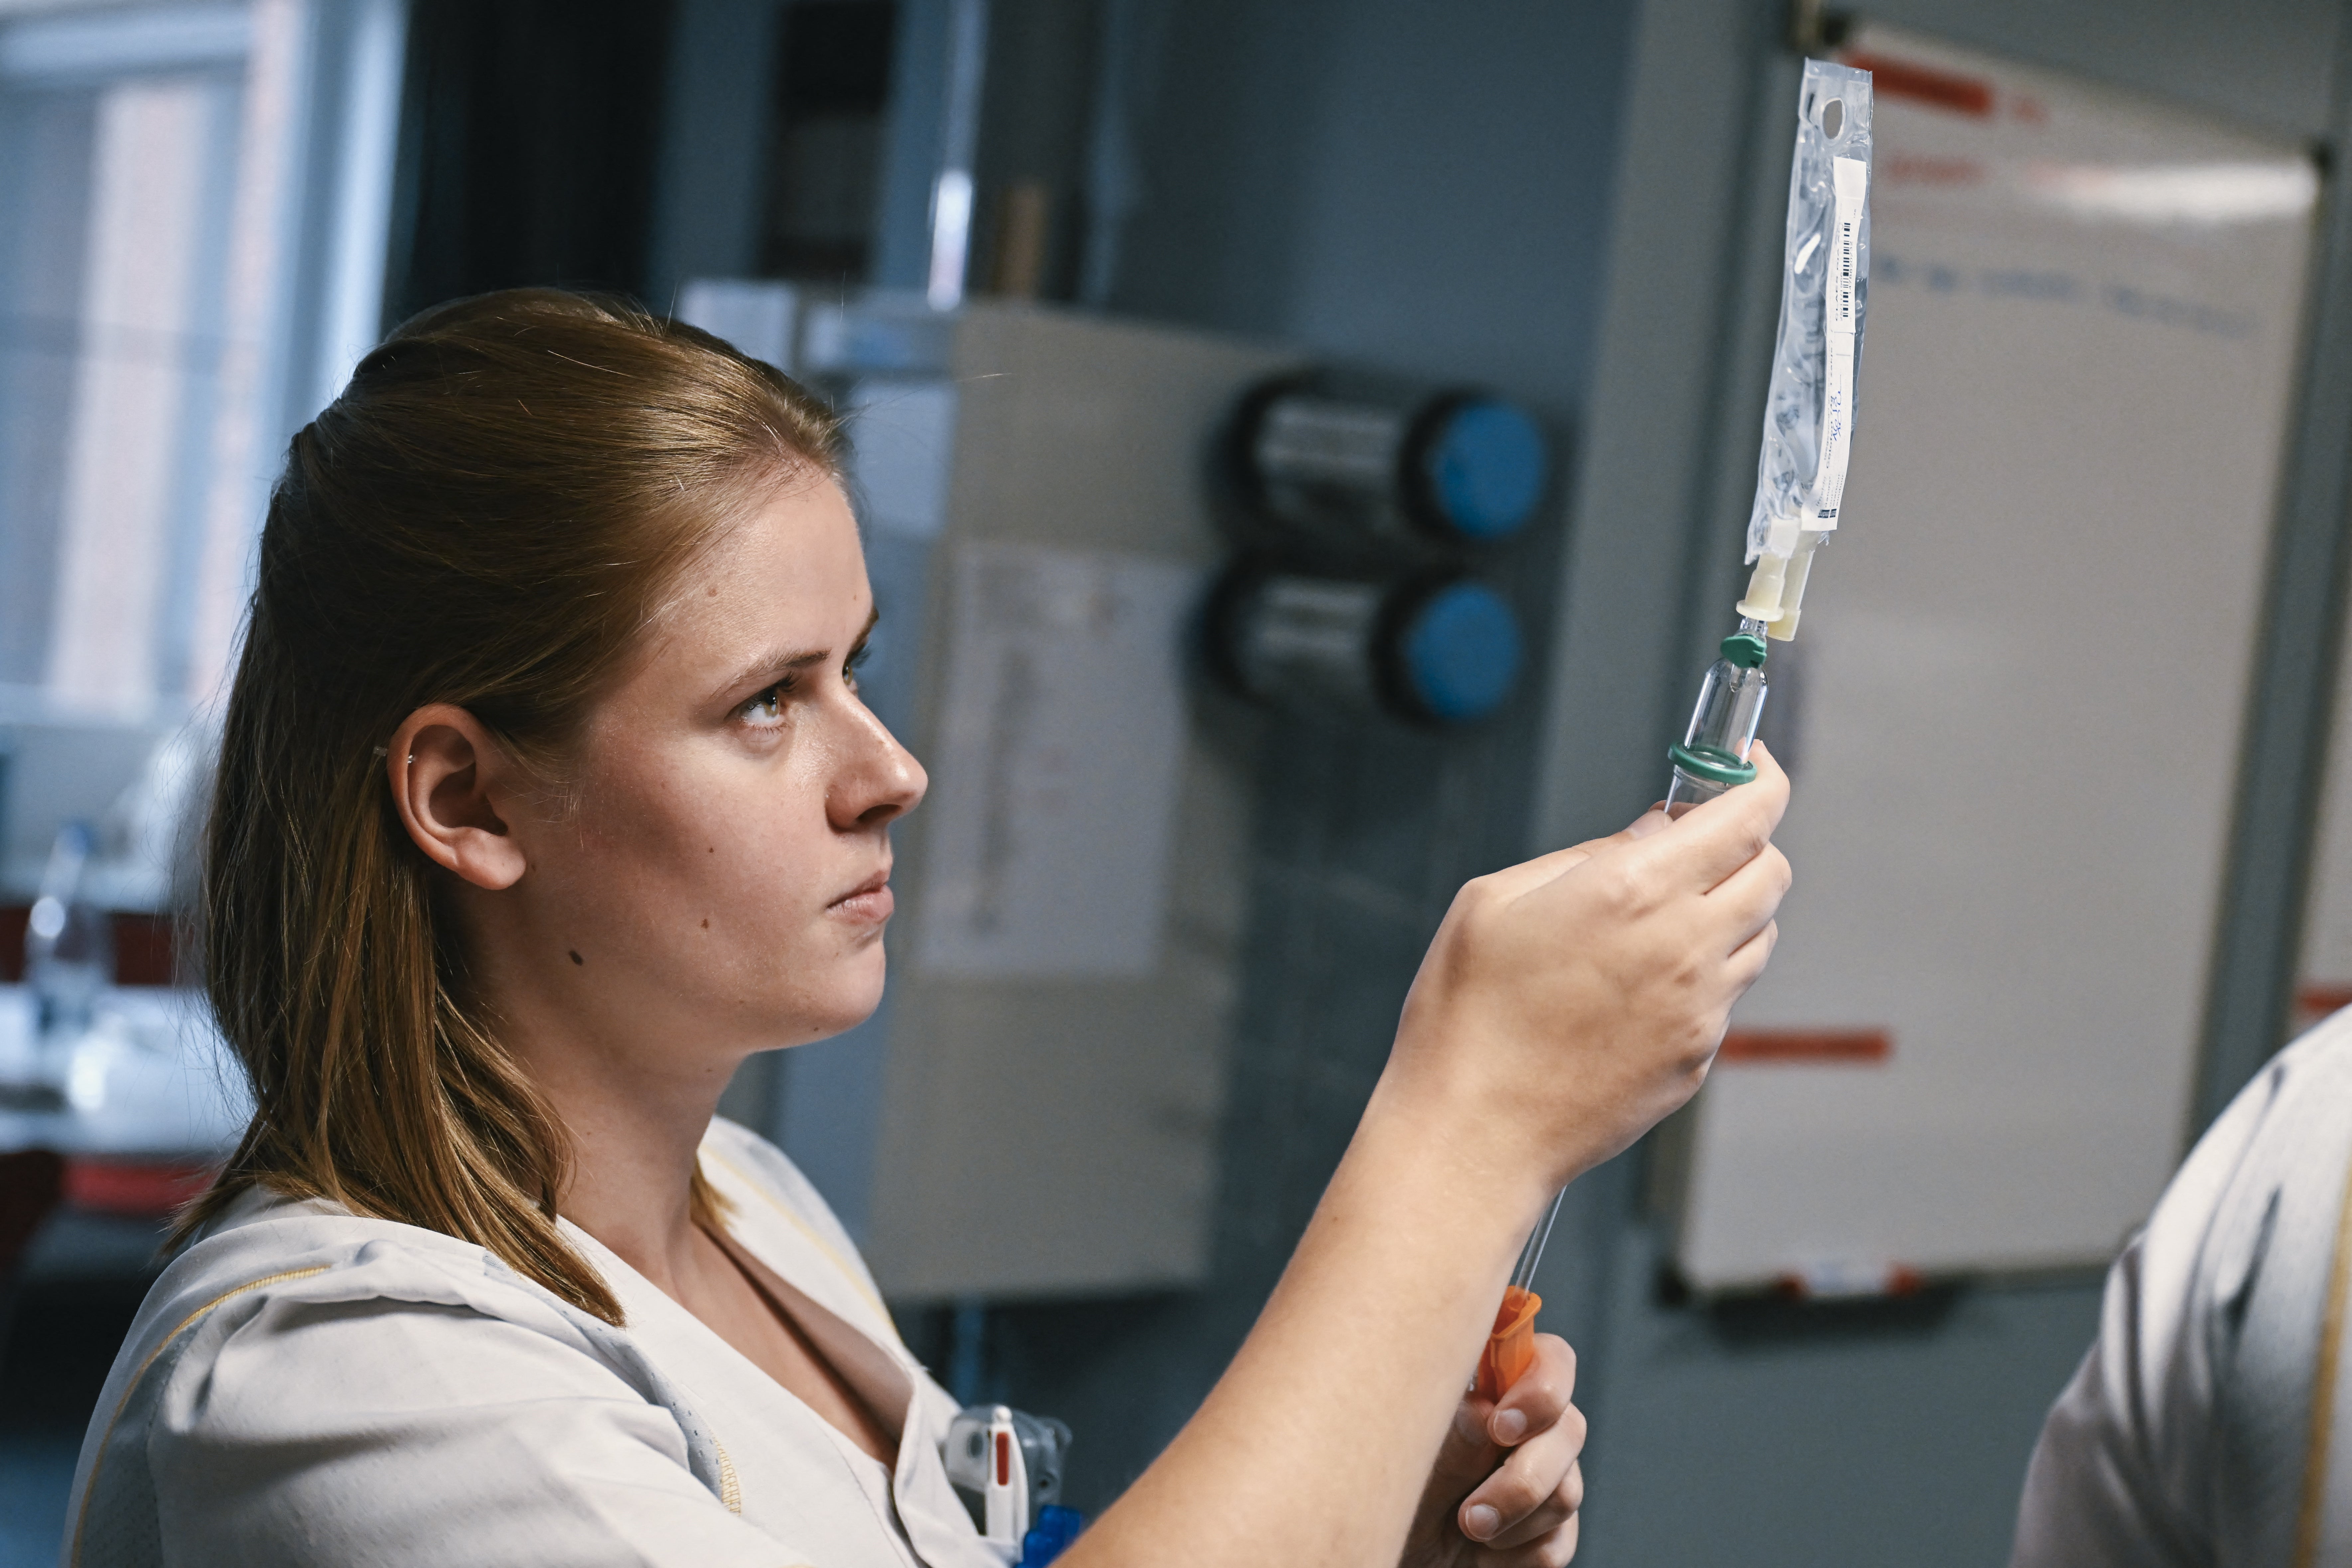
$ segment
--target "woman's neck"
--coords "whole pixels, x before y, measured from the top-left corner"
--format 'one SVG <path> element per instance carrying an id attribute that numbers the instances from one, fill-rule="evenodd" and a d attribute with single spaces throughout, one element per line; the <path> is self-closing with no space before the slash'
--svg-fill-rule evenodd
<path id="1" fill-rule="evenodd" d="M 499 998 L 499 1035 L 564 1131 L 570 1157 L 558 1198 L 559 1211 L 672 1298 L 680 1298 L 681 1271 L 692 1269 L 694 1233 L 690 1197 L 699 1149 L 730 1074 L 721 1065 L 698 1062 L 695 1052 L 649 1055 L 638 1039 L 605 1039 L 611 1026 Z"/>
<path id="2" fill-rule="evenodd" d="M 520 1070 L 530 1080 L 565 1135 L 570 1158 L 558 1193 L 557 1210 L 669 1295 L 677 1298 L 680 1269 L 691 1268 L 693 1230 L 690 1197 L 699 1146 L 741 1052 L 712 1047 L 677 995 L 647 991 L 592 950 L 584 957 L 541 900 L 455 887 L 467 953 L 467 988 Z"/>
<path id="3" fill-rule="evenodd" d="M 698 1149 L 716 1107 L 716 1091 L 686 1103 L 650 1106 L 620 1085 L 572 1083 L 551 1089 L 547 1077 L 534 1073 L 570 1137 L 572 1159 L 559 1199 L 559 1211 L 672 1298 L 681 1298 L 681 1272 L 689 1268 L 694 1237 L 690 1194 Z"/>
<path id="4" fill-rule="evenodd" d="M 888 1466 L 898 1458 L 896 1422 L 884 1418 L 826 1358 L 760 1278 L 757 1262 L 723 1237 L 706 1233 L 694 1223 L 690 1192 L 700 1144 L 726 1080 L 720 1074 L 704 1082 L 676 1064 L 689 1059 L 684 1052 L 649 1061 L 644 1051 L 602 1041 L 595 1022 L 567 1019 L 563 1031 L 516 1022 L 509 1015 L 505 1032 L 517 1057 L 569 1133 L 573 1158 L 559 1202 L 560 1212 L 874 1458 Z"/>

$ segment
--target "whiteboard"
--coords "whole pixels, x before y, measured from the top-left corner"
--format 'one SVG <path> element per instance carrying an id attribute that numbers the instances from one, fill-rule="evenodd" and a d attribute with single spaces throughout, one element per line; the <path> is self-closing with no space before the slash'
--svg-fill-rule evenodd
<path id="1" fill-rule="evenodd" d="M 1698 1289 L 2101 1263 L 2144 1217 L 2182 1153 L 2269 535 L 2292 392 L 2317 176 L 2301 151 L 2172 107 L 1875 26 L 1854 37 L 1844 56 L 1876 73 L 1874 254 L 1853 466 L 1840 535 L 1814 570 L 1794 676 L 1796 795 L 1780 840 L 1797 869 L 1772 969 L 1735 1014 L 1732 1037 L 1689 1121 L 1675 1256 Z"/>

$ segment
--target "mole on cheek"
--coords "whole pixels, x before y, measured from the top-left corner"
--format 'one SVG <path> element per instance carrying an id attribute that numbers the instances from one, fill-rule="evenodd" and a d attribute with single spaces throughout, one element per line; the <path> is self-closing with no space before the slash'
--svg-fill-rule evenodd
<path id="1" fill-rule="evenodd" d="M 575 950 L 568 950 L 568 953 L 571 960 L 575 965 L 584 965 L 584 961 L 579 952 Z"/>
<path id="2" fill-rule="evenodd" d="M 710 923 L 709 918 L 704 918 L 701 922 L 701 928 L 705 930 L 709 929 Z"/>

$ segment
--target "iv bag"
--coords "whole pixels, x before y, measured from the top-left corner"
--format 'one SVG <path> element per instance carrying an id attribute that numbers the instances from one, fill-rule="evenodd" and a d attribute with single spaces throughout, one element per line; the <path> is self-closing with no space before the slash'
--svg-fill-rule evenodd
<path id="1" fill-rule="evenodd" d="M 1872 86 L 1869 73 L 1831 62 L 1806 61 L 1787 213 L 1782 293 L 1746 559 L 1796 554 L 1800 533 L 1834 531 L 1841 507 L 1853 427 L 1854 373 L 1861 349 L 1869 267 L 1868 194 L 1872 151 Z"/>

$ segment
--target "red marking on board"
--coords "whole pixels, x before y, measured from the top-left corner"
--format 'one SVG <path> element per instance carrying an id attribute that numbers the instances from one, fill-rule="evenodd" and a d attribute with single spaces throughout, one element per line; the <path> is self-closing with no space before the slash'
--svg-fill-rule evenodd
<path id="1" fill-rule="evenodd" d="M 1945 188 L 1982 184 L 1986 178 L 1985 164 L 1974 158 L 1896 154 L 1888 156 L 1883 183 L 1891 184 L 1923 185 Z"/>
<path id="2" fill-rule="evenodd" d="M 1916 1295 L 1925 1288 L 1925 1278 L 1914 1268 L 1897 1265 L 1888 1268 L 1874 1290 L 1838 1292 L 1842 1296 L 1877 1296 L 1894 1298 L 1906 1298 Z M 1803 1300 L 1814 1299 L 1816 1294 L 1813 1285 L 1802 1273 L 1790 1272 L 1778 1276 L 1773 1284 L 1773 1293 L 1786 1300 Z"/>
<path id="3" fill-rule="evenodd" d="M 1727 1035 L 1718 1052 L 1718 1060 L 1729 1062 L 1808 1062 L 1878 1063 L 1890 1058 L 1892 1050 L 1891 1032 L 1885 1029 L 1773 1028 L 1736 1029 Z"/>
<path id="4" fill-rule="evenodd" d="M 995 1442 L 996 1480 L 999 1486 L 1007 1486 L 1011 1485 L 1011 1447 L 1012 1438 L 1009 1434 L 999 1433 Z"/>
<path id="5" fill-rule="evenodd" d="M 68 1157 L 63 1172 L 62 1196 L 66 1205 L 87 1212 L 150 1218 L 167 1215 L 210 1187 L 217 1170 L 210 1163 L 182 1162 L 128 1162 Z"/>
<path id="6" fill-rule="evenodd" d="M 1986 119 L 1991 115 L 1994 100 L 1993 89 L 1990 81 L 1869 54 L 1845 55 L 1843 63 L 1872 74 L 1874 95 L 1911 100 L 1958 113 Z"/>
<path id="7" fill-rule="evenodd" d="M 2307 1020 L 2315 1021 L 2352 1005 L 2352 983 L 2336 982 L 2304 982 L 2297 989 L 2295 995 L 2295 1010 Z"/>

